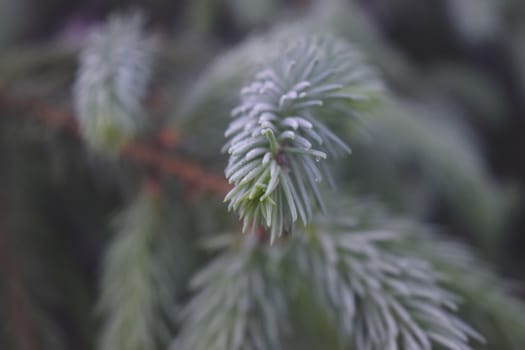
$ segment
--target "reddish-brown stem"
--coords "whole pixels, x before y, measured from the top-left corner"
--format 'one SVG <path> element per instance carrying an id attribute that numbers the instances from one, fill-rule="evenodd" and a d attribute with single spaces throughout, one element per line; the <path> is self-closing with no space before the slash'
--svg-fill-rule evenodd
<path id="1" fill-rule="evenodd" d="M 198 186 L 209 190 L 220 195 L 224 195 L 230 190 L 230 185 L 225 181 L 223 177 L 208 172 L 199 165 L 184 159 L 170 155 L 163 154 L 155 149 L 139 143 L 132 143 L 125 147 L 122 152 L 123 156 L 133 160 L 147 167 L 154 167 L 163 173 L 173 175 L 183 180 L 188 184 Z"/>
<path id="2" fill-rule="evenodd" d="M 8 238 L 3 231 L 0 231 L 0 273 L 4 276 L 3 280 L 6 282 L 7 290 L 7 296 L 9 303 L 10 316 L 14 332 L 16 339 L 17 349 L 22 350 L 36 350 L 38 347 L 34 336 L 32 323 L 29 311 L 29 307 L 22 285 L 22 280 L 21 275 L 11 251 Z"/>
<path id="3" fill-rule="evenodd" d="M 170 154 L 161 150 L 172 148 L 180 141 L 180 135 L 175 131 L 165 129 L 158 134 L 154 143 L 160 144 L 162 148 L 139 142 L 130 143 L 122 151 L 122 156 L 149 168 L 154 168 L 161 172 L 177 177 L 192 186 L 204 188 L 221 196 L 226 194 L 231 187 L 222 176 L 208 171 L 195 162 L 176 155 Z M 4 90 L 0 90 L 0 105 L 16 111 L 22 111 L 24 116 L 33 116 L 48 126 L 65 130 L 77 136 L 79 135 L 76 120 L 71 112 L 63 108 L 51 105 L 40 99 L 32 97 L 18 98 L 9 95 Z"/>

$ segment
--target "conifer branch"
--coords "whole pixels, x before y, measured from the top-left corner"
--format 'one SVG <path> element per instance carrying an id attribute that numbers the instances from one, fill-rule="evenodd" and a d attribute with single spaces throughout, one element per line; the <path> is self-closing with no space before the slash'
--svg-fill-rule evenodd
<path id="1" fill-rule="evenodd" d="M 286 296 L 278 276 L 278 261 L 259 245 L 255 236 L 251 235 L 243 241 L 238 249 L 227 252 L 217 258 L 192 278 L 190 286 L 198 292 L 182 311 L 183 327 L 170 348 L 174 350 L 217 350 L 266 349 L 285 350 L 281 339 L 289 330 Z"/>
<path id="2" fill-rule="evenodd" d="M 330 207 L 330 215 L 316 218 L 307 230 L 273 246 L 259 245 L 255 235 L 248 236 L 239 247 L 235 237 L 215 239 L 210 245 L 216 248 L 227 246 L 233 247 L 215 260 L 196 277 L 192 285 L 198 292 L 190 302 L 184 314 L 184 327 L 172 349 L 277 349 L 286 348 L 286 337 L 297 330 L 290 318 L 292 301 L 305 294 L 310 296 L 309 303 L 319 304 L 318 310 L 325 316 L 309 313 L 310 317 L 328 317 L 340 340 L 341 349 L 377 350 L 394 349 L 428 350 L 436 348 L 469 350 L 474 348 L 471 342 L 482 343 L 484 339 L 457 316 L 462 300 L 442 287 L 446 281 L 437 269 L 417 254 L 402 249 L 414 239 L 404 228 L 386 221 L 374 219 L 376 206 L 370 208 L 345 205 L 339 208 Z M 265 346 L 258 347 L 261 332 Z M 266 305 L 266 311 L 261 313 L 261 305 Z M 268 344 L 268 337 L 275 342 Z"/>
<path id="3" fill-rule="evenodd" d="M 106 256 L 101 284 L 102 289 L 99 301 L 99 308 L 105 318 L 105 322 L 100 339 L 99 350 L 128 350 L 159 349 L 163 347 L 174 332 L 178 307 L 177 303 L 184 284 L 184 280 L 191 269 L 191 252 L 179 234 L 171 231 L 173 220 L 166 218 L 173 217 L 172 207 L 167 211 L 158 188 L 148 182 L 143 191 L 127 211 L 119 218 L 117 235 L 110 246 Z M 176 224 L 182 224 L 179 219 Z"/>
<path id="4" fill-rule="evenodd" d="M 152 253 L 152 247 L 158 228 L 158 221 L 155 217 L 155 204 L 153 199 L 145 197 L 138 200 L 122 220 L 121 231 L 107 252 L 104 271 L 101 284 L 102 288 L 99 307 L 106 318 L 106 324 L 103 329 L 99 348 L 103 350 L 134 349 L 151 349 L 156 348 L 156 315 L 157 309 L 155 292 L 158 287 L 153 278 L 154 263 Z"/>
<path id="5" fill-rule="evenodd" d="M 374 115 L 363 119 L 362 125 L 366 133 L 353 133 L 355 146 L 359 151 L 350 170 L 354 175 L 352 180 L 365 190 L 383 195 L 385 201 L 395 203 L 426 215 L 424 205 L 431 205 L 433 199 L 437 197 L 450 207 L 461 222 L 483 245 L 485 252 L 493 253 L 499 244 L 498 238 L 515 204 L 516 195 L 504 187 L 498 184 L 488 171 L 477 149 L 477 140 L 470 129 L 458 118 L 447 117 L 453 113 L 437 104 L 431 108 L 398 98 L 385 103 L 374 111 Z M 425 184 L 426 193 L 417 193 L 422 190 L 413 183 L 421 182 Z M 412 165 L 408 178 L 403 164 Z M 421 202 L 413 203 L 402 203 L 414 198 L 418 198 Z"/>
<path id="6" fill-rule="evenodd" d="M 461 319 L 477 330 L 485 340 L 474 345 L 474 349 L 492 349 L 496 347 L 511 350 L 519 350 L 525 346 L 525 338 L 519 330 L 525 329 L 525 305 L 513 295 L 511 286 L 521 288 L 521 284 L 512 284 L 497 275 L 466 245 L 442 236 L 436 227 L 401 218 L 392 217 L 381 204 L 361 199 L 331 207 L 335 218 L 349 218 L 344 220 L 321 219 L 325 224 L 339 226 L 352 226 L 360 230 L 376 227 L 383 232 L 397 233 L 398 237 L 390 246 L 391 252 L 415 258 L 428 262 L 438 274 L 438 284 L 456 295 L 457 307 L 455 311 Z M 345 212 L 352 212 L 350 218 Z"/>
<path id="7" fill-rule="evenodd" d="M 412 243 L 408 249 L 412 249 L 422 257 L 428 260 L 445 276 L 444 285 L 459 296 L 462 300 L 459 310 L 461 317 L 475 327 L 487 339 L 483 349 L 491 349 L 498 348 L 512 350 L 519 350 L 525 348 L 525 335 L 521 330 L 525 329 L 525 304 L 513 295 L 513 287 L 524 287 L 520 284 L 512 284 L 499 277 L 466 246 L 460 243 L 432 236 L 427 229 L 421 228 L 413 234 L 415 239 L 407 240 L 407 243 Z"/>
<path id="8" fill-rule="evenodd" d="M 368 19 L 383 15 L 362 16 L 363 2 L 339 0 L 304 1 L 305 11 L 296 21 L 289 17 L 274 26 L 269 11 L 258 11 L 245 0 L 203 0 L 187 6 L 191 9 L 230 7 L 230 16 L 239 5 L 272 27 L 266 33 L 227 50 L 191 89 L 187 83 L 210 51 L 194 51 L 194 28 L 181 34 L 182 44 L 172 53 L 157 49 L 140 16 L 116 16 L 94 31 L 81 51 L 73 104 L 75 112 L 23 94 L 69 80 L 80 47 L 51 46 L 0 56 L 0 106 L 6 118 L 31 117 L 86 142 L 87 149 L 117 162 L 121 158 L 154 177 L 121 215 L 101 269 L 99 308 L 101 318 L 99 350 L 165 350 L 171 340 L 171 350 L 438 350 L 525 349 L 525 306 L 509 294 L 509 286 L 476 258 L 469 248 L 437 235 L 435 227 L 391 217 L 379 203 L 356 202 L 335 204 L 323 195 L 323 183 L 332 184 L 330 161 L 350 153 L 349 143 L 360 156 L 333 175 L 345 182 L 345 195 L 367 192 L 379 194 L 395 208 L 409 206 L 416 220 L 429 213 L 439 215 L 444 204 L 446 223 L 486 235 L 485 245 L 491 249 L 509 218 L 512 198 L 491 180 L 468 129 L 461 127 L 462 114 L 448 109 L 471 104 L 450 99 L 423 76 L 429 67 L 417 72 Z M 49 140 L 37 130 L 19 132 L 21 123 L 0 120 L 4 149 L 0 149 L 8 174 L 5 188 L 12 188 L 13 231 L 24 236 L 16 245 L 26 256 L 11 252 L 0 231 L 0 273 L 6 275 L 7 311 L 5 317 L 14 323 L 5 343 L 26 350 L 45 347 L 66 348 L 60 339 L 65 334 L 69 347 L 83 347 L 74 337 L 84 331 L 87 300 L 83 300 L 85 286 L 77 283 L 89 270 L 59 267 L 70 258 L 69 244 L 49 246 L 66 253 L 48 261 L 54 277 L 51 281 L 39 255 L 31 254 L 31 245 L 42 247 L 50 235 L 39 235 L 40 223 L 62 231 L 81 225 L 82 232 L 96 230 L 107 213 L 90 200 L 115 198 L 76 190 L 95 174 L 55 173 L 56 169 L 77 169 L 77 147 L 36 161 L 33 150 Z M 242 231 L 256 234 L 215 237 L 208 245 L 217 249 L 209 264 L 193 277 L 189 291 L 183 290 L 193 270 L 195 240 L 203 233 L 212 234 L 232 224 L 216 204 L 203 201 L 190 208 L 187 194 L 199 186 L 220 195 L 243 221 Z M 366 117 L 357 134 L 348 133 L 356 117 L 382 93 L 382 80 L 353 46 L 333 37 L 307 34 L 335 32 L 361 46 L 392 81 L 414 104 L 393 96 L 394 102 Z M 175 129 L 164 129 L 147 141 L 141 137 L 159 125 L 148 126 L 147 99 L 158 95 L 176 97 Z M 496 90 L 509 90 L 508 111 L 497 107 L 495 115 L 515 111 L 511 103 L 520 92 L 509 77 L 513 71 L 499 67 L 485 47 L 469 51 L 494 73 Z M 475 43 L 498 28 L 488 5 L 484 6 L 480 18 L 468 18 L 455 29 Z M 225 177 L 208 172 L 200 155 L 221 162 L 216 156 L 229 120 L 223 152 L 230 154 Z M 147 94 L 154 61 L 164 55 L 166 72 L 183 74 L 158 79 L 163 91 Z M 42 278 L 61 291 L 73 284 L 83 291 L 80 296 L 56 301 L 54 289 L 41 288 L 35 296 L 25 283 L 41 287 Z M 450 0 L 444 7 L 456 21 L 485 0 Z M 40 221 L 30 215 L 48 204 L 56 189 L 65 190 L 60 204 L 48 211 L 61 216 Z M 212 28 L 234 40 L 239 29 L 209 21 L 202 45 L 212 48 Z M 54 330 L 40 323 L 38 302 L 59 325 L 73 321 L 53 337 Z M 158 182 L 163 175 L 172 175 L 186 186 L 176 186 L 177 196 L 171 196 Z M 119 172 L 119 180 L 135 182 L 136 167 L 129 172 Z M 330 346 L 308 341 L 329 335 Z M 485 135 L 497 143 L 506 132 Z M 257 0 L 253 5 L 270 6 L 276 1 Z M 205 20 L 216 20 L 223 15 L 209 12 Z M 240 89 L 240 102 L 228 118 Z M 65 97 L 62 91 L 49 91 L 53 97 Z M 72 140 L 57 137 L 60 147 Z M 250 18 L 245 12 L 234 24 Z M 428 103 L 427 94 L 441 105 Z M 187 62 L 179 65 L 179 51 Z M 422 182 L 415 187 L 413 174 Z M 491 89 L 478 96 L 494 95 Z M 49 293 L 49 298 L 33 298 Z"/>
<path id="9" fill-rule="evenodd" d="M 409 253 L 396 251 L 396 245 L 402 244 L 406 237 L 403 232 L 399 232 L 389 227 L 358 228 L 355 223 L 337 223 L 337 219 L 331 218 L 332 225 L 325 219 L 315 235 L 297 235 L 292 261 L 298 268 L 297 278 L 304 279 L 304 288 L 310 289 L 334 323 L 343 342 L 359 350 L 405 349 L 430 350 L 438 346 L 444 349 L 472 349 L 469 338 L 484 341 L 481 336 L 457 316 L 459 299 L 442 287 L 443 283 L 439 273 L 428 262 Z"/>
<path id="10" fill-rule="evenodd" d="M 189 184 L 206 189 L 219 195 L 225 195 L 231 188 L 221 175 L 211 172 L 191 159 L 186 159 L 171 152 L 164 151 L 153 145 L 137 141 L 132 141 L 120 152 L 124 158 L 137 163 L 144 167 L 157 169 L 161 172 L 176 177 Z M 40 121 L 46 126 L 53 129 L 62 129 L 78 138 L 78 126 L 73 113 L 65 108 L 53 105 L 41 99 L 34 97 L 17 97 L 0 88 L 0 106 L 18 113 L 10 113 L 13 117 L 18 116 L 34 118 Z M 185 137 L 182 135 L 178 136 L 178 140 L 161 135 L 175 135 L 178 131 L 171 129 L 163 129 L 159 133 L 157 138 L 171 138 L 171 140 L 159 142 L 167 143 L 169 147 L 173 147 Z"/>
<path id="11" fill-rule="evenodd" d="M 241 90 L 241 104 L 232 111 L 233 120 L 225 133 L 228 141 L 224 148 L 230 155 L 225 174 L 234 187 L 224 199 L 230 202 L 229 209 L 236 210 L 244 222 L 243 232 L 253 231 L 262 224 L 271 230 L 271 241 L 285 232 L 291 232 L 298 217 L 304 225 L 309 223 L 315 207 L 312 202 L 323 208 L 323 200 L 319 190 L 319 184 L 324 176 L 329 175 L 325 159 L 350 153 L 350 148 L 325 125 L 331 119 L 355 116 L 362 105 L 370 102 L 381 89 L 381 83 L 374 71 L 366 64 L 358 51 L 345 42 L 326 36 L 313 36 L 292 41 L 284 51 L 278 53 L 267 62 L 252 83 Z"/>
<path id="12" fill-rule="evenodd" d="M 80 65 L 74 88 L 76 116 L 79 122 L 81 134 L 90 146 L 99 151 L 112 152 L 118 151 L 132 139 L 146 123 L 142 105 L 151 75 L 155 42 L 152 38 L 143 33 L 143 18 L 138 14 L 124 16 L 112 16 L 106 24 L 91 34 L 86 45 L 80 55 Z"/>

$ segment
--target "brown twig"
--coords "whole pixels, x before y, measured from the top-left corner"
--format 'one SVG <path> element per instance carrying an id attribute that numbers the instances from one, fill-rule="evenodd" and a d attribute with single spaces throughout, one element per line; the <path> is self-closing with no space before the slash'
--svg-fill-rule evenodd
<path id="1" fill-rule="evenodd" d="M 149 168 L 155 168 L 163 173 L 175 176 L 179 178 L 190 185 L 204 188 L 220 195 L 226 194 L 229 190 L 230 186 L 226 181 L 223 176 L 211 173 L 195 162 L 176 155 L 166 153 L 156 147 L 140 142 L 132 142 L 122 150 L 122 156 Z M 41 99 L 32 97 L 26 97 L 22 98 L 12 96 L 0 88 L 0 106 L 18 111 L 22 111 L 24 116 L 32 116 L 48 126 L 55 128 L 62 129 L 79 137 L 78 126 L 73 114 L 69 111 L 61 107 L 54 106 Z M 156 141 L 160 141 L 171 146 L 177 141 L 173 138 L 178 134 L 164 130 L 160 132 Z"/>
<path id="2" fill-rule="evenodd" d="M 34 335 L 31 319 L 29 315 L 28 304 L 22 285 L 22 281 L 21 276 L 14 259 L 10 252 L 9 239 L 6 237 L 4 232 L 0 232 L 0 271 L 4 278 L 8 287 L 7 295 L 10 302 L 9 307 L 18 349 L 23 350 L 36 350 L 38 347 Z"/>

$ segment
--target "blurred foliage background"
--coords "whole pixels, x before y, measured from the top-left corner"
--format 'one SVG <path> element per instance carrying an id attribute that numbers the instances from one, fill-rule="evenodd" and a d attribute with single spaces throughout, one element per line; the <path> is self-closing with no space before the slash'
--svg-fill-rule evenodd
<path id="1" fill-rule="evenodd" d="M 115 233 L 126 227 L 113 219 L 135 196 L 143 177 L 154 177 L 166 191 L 183 200 L 155 203 L 162 208 L 154 215 L 140 203 L 130 209 L 142 219 L 131 228 L 142 229 L 161 215 L 177 223 L 161 230 L 176 230 L 191 238 L 171 243 L 181 259 L 171 263 L 177 271 L 173 291 L 181 301 L 187 297 L 187 277 L 210 256 L 187 242 L 220 233 L 234 222 L 233 215 L 227 214 L 221 198 L 182 177 L 157 173 L 143 158 L 101 159 L 88 151 L 68 122 L 73 106 L 71 89 L 77 69 L 77 55 L 88 33 L 112 13 L 137 8 L 145 14 L 148 28 L 160 41 L 152 86 L 146 102 L 151 122 L 138 138 L 163 153 L 195 164 L 220 177 L 226 161 L 220 153 L 230 108 L 235 105 L 239 89 L 252 68 L 249 61 L 260 53 L 264 41 L 308 30 L 333 32 L 358 46 L 383 75 L 393 102 L 362 121 L 362 126 L 338 125 L 352 147 L 353 155 L 339 164 L 336 179 L 343 192 L 380 201 L 393 213 L 439 227 L 447 236 L 467 243 L 501 276 L 518 282 L 509 289 L 519 298 L 525 297 L 525 255 L 525 203 L 523 198 L 525 182 L 525 1 L 519 0 L 198 0 L 188 1 L 147 0 L 0 0 L 0 276 L 0 345 L 7 349 L 95 349 L 102 320 L 97 309 L 108 310 L 106 298 L 98 303 L 101 282 L 115 277 L 102 277 L 107 261 L 103 258 Z M 523 349 L 518 341 L 515 347 L 500 345 L 497 349 Z"/>

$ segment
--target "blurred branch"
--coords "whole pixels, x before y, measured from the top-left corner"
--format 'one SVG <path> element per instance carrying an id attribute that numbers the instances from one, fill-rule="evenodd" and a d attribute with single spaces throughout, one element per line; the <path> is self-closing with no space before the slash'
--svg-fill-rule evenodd
<path id="1" fill-rule="evenodd" d="M 0 82 L 3 85 L 21 78 L 31 76 L 33 73 L 46 68 L 63 68 L 74 70 L 77 64 L 77 60 L 80 49 L 80 45 L 67 45 L 55 42 L 52 42 L 24 47 L 20 47 L 6 52 L 2 52 L 0 59 Z M 210 57 L 216 49 L 202 43 L 194 42 L 190 45 L 187 43 L 176 43 L 166 40 L 161 40 L 160 48 L 156 54 L 159 66 L 173 67 L 191 65 L 195 62 L 196 57 Z"/>
<path id="2" fill-rule="evenodd" d="M 0 60 L 0 79 L 4 82 L 8 82 L 19 77 L 30 75 L 34 72 L 49 67 L 69 67 L 74 68 L 77 53 L 78 49 L 54 43 L 55 44 L 44 44 L 32 46 L 25 48 L 20 48 L 3 54 Z"/>
<path id="3" fill-rule="evenodd" d="M 132 142 L 125 147 L 120 155 L 145 167 L 157 169 L 166 174 L 178 177 L 189 185 L 201 187 L 220 195 L 224 195 L 230 190 L 230 186 L 222 175 L 212 173 L 205 169 L 201 165 L 177 155 L 170 154 L 157 147 L 140 142 Z M 25 113 L 22 115 L 33 117 L 51 128 L 62 129 L 79 138 L 78 126 L 72 113 L 64 108 L 52 105 L 41 99 L 33 97 L 15 97 L 0 87 L 0 108 L 5 108 Z M 171 147 L 177 142 L 172 130 L 162 130 L 156 140 Z"/>
<path id="4" fill-rule="evenodd" d="M 4 277 L 7 287 L 7 295 L 9 308 L 10 312 L 9 317 L 12 321 L 16 342 L 19 350 L 35 350 L 39 349 L 34 336 L 32 321 L 29 315 L 28 305 L 22 285 L 21 276 L 14 257 L 10 253 L 11 249 L 8 238 L 4 232 L 0 232 L 0 272 Z"/>

